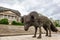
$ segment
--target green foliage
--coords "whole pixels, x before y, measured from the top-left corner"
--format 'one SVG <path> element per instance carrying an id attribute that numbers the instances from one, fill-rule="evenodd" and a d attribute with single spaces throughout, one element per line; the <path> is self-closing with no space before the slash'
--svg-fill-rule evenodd
<path id="1" fill-rule="evenodd" d="M 8 19 L 5 18 L 0 20 L 0 24 L 9 24 Z"/>
<path id="2" fill-rule="evenodd" d="M 20 22 L 12 21 L 12 23 L 10 24 L 15 25 L 24 25 L 24 24 Z"/>
<path id="3" fill-rule="evenodd" d="M 54 23 L 56 27 L 60 27 L 60 25 L 56 22 L 54 22 Z"/>

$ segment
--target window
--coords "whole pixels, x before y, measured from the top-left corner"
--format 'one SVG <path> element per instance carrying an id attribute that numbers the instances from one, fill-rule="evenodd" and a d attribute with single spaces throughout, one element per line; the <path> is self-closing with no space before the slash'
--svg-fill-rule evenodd
<path id="1" fill-rule="evenodd" d="M 0 14 L 0 18 L 4 17 L 3 16 L 3 14 Z"/>
<path id="2" fill-rule="evenodd" d="M 15 18 L 16 20 L 16 15 Z"/>
<path id="3" fill-rule="evenodd" d="M 7 15 L 4 15 L 4 18 L 7 18 Z"/>
<path id="4" fill-rule="evenodd" d="M 8 18 L 10 18 L 10 15 L 8 15 Z"/>
<path id="5" fill-rule="evenodd" d="M 14 18 L 14 16 L 11 17 Z"/>
<path id="6" fill-rule="evenodd" d="M 11 19 L 11 17 L 12 16 L 8 15 L 8 19 Z"/>

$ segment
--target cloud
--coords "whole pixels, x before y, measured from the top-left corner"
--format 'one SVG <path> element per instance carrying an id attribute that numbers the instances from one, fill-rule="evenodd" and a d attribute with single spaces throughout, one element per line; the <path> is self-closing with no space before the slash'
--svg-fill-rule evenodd
<path id="1" fill-rule="evenodd" d="M 49 17 L 56 18 L 57 20 L 60 16 L 59 16 L 55 14 L 59 14 L 60 12 L 60 0 L 6 0 L 8 1 L 4 0 L 0 0 L 1 2 L 0 1 L 0 6 L 9 7 L 7 8 L 15 9 L 20 11 L 22 15 L 26 15 L 30 12 L 34 10 L 40 13 Z M 56 16 L 55 17 L 55 15 L 56 15 Z"/>

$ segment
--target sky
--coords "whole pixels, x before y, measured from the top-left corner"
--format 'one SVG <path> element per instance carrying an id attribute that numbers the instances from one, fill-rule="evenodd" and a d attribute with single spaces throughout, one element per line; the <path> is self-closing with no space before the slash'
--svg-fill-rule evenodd
<path id="1" fill-rule="evenodd" d="M 52 18 L 56 20 L 60 20 L 60 0 L 0 0 L 0 6 L 1 6 L 13 9 L 18 10 L 21 14 L 22 16 L 25 15 L 29 14 L 31 11 L 37 11 L 37 12 L 46 16 L 50 18 Z"/>

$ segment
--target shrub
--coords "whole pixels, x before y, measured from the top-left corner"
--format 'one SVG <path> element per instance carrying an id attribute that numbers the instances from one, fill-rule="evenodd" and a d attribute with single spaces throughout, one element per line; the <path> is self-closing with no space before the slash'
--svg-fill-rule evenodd
<path id="1" fill-rule="evenodd" d="M 56 22 L 54 22 L 54 23 L 56 27 L 60 27 L 60 25 Z"/>
<path id="2" fill-rule="evenodd" d="M 15 25 L 16 23 L 16 21 L 12 21 L 12 23 L 10 24 Z"/>
<path id="3" fill-rule="evenodd" d="M 0 24 L 9 24 L 8 19 L 5 18 L 0 20 Z"/>
<path id="4" fill-rule="evenodd" d="M 15 25 L 24 25 L 24 24 L 20 22 L 12 21 L 12 23 L 10 24 Z"/>

